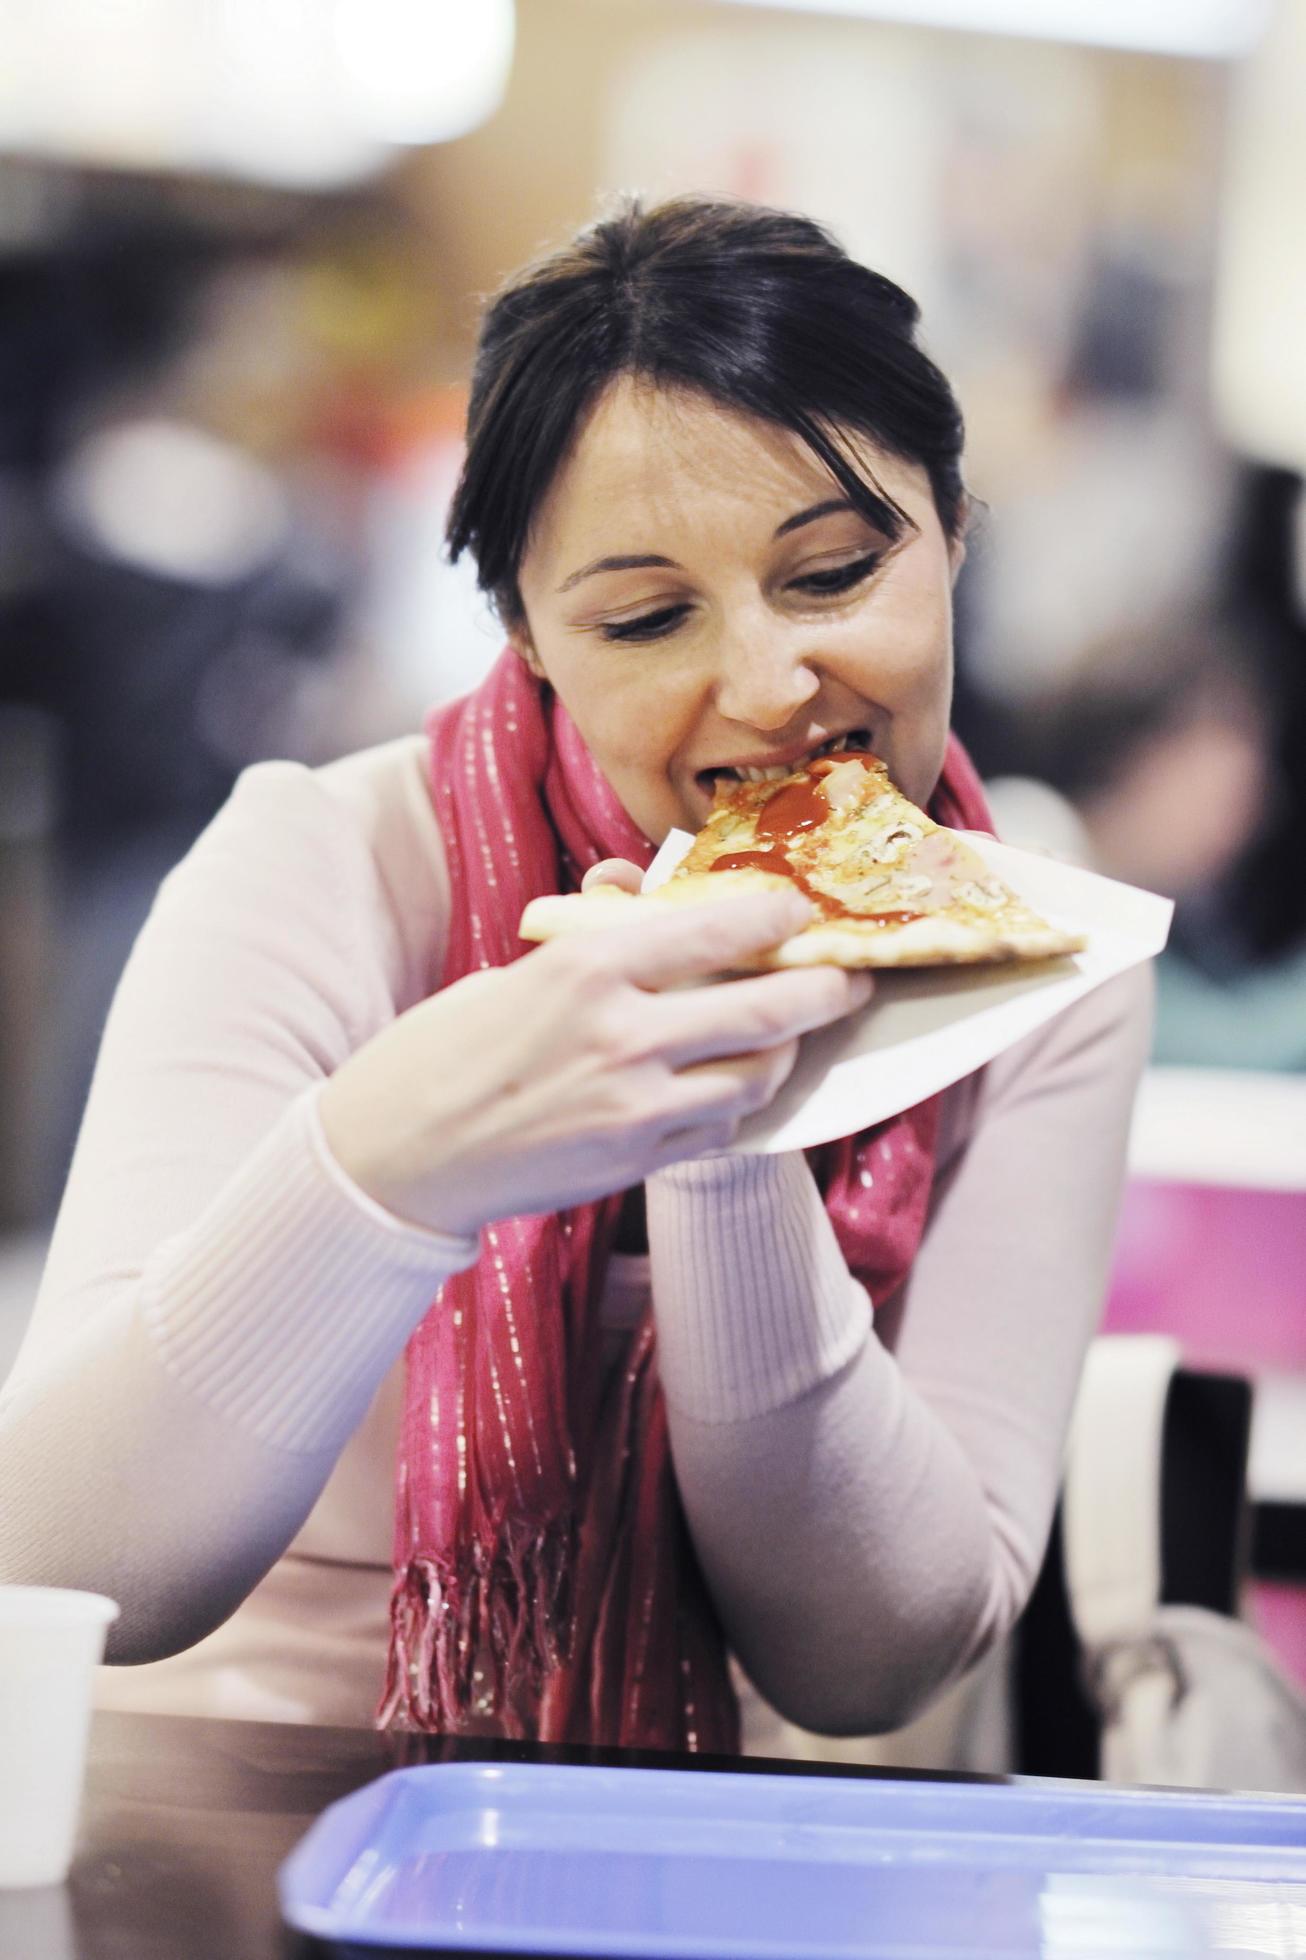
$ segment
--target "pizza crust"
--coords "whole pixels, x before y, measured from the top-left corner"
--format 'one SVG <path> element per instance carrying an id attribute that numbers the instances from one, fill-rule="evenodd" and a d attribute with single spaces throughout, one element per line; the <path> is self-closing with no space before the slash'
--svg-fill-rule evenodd
<path id="1" fill-rule="evenodd" d="M 601 885 L 584 894 L 546 895 L 530 900 L 523 913 L 518 930 L 520 939 L 538 943 L 591 930 L 609 930 L 631 916 L 629 907 L 646 902 L 643 897 L 616 887 Z"/>
<path id="2" fill-rule="evenodd" d="M 731 872 L 688 879 L 674 878 L 650 893 L 633 893 L 616 885 L 600 884 L 581 894 L 545 895 L 528 902 L 519 925 L 519 937 L 532 942 L 542 942 L 579 932 L 608 929 L 628 918 L 630 905 L 680 908 L 687 905 L 718 903 L 724 896 L 753 894 L 763 889 L 793 889 L 789 879 L 758 872 Z"/>
<path id="3" fill-rule="evenodd" d="M 983 933 L 946 918 L 917 920 L 889 930 L 873 926 L 858 929 L 856 921 L 821 922 L 795 936 L 756 962 L 756 971 L 825 964 L 849 968 L 925 967 L 1043 961 L 1082 950 L 1084 939 L 1046 925 Z"/>

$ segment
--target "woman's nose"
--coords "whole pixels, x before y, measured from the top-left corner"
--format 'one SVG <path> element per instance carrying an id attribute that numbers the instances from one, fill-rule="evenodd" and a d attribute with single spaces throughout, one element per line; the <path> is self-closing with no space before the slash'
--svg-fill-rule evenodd
<path id="1" fill-rule="evenodd" d="M 769 635 L 764 631 L 739 631 L 722 650 L 716 693 L 716 706 L 723 718 L 769 732 L 784 727 L 820 689 L 820 678 L 809 663 L 810 649 L 806 655 L 779 635 Z"/>

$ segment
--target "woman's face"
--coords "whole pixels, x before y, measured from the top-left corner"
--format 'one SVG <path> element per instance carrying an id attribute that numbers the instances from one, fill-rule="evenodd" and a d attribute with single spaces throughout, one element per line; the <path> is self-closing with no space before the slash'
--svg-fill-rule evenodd
<path id="1" fill-rule="evenodd" d="M 716 777 L 771 767 L 785 771 L 832 739 L 862 734 L 912 801 L 926 802 L 942 768 L 951 693 L 951 586 L 961 553 L 944 538 L 925 471 L 854 437 L 856 457 L 910 521 L 902 525 L 887 508 L 882 529 L 851 508 L 839 486 L 796 435 L 722 409 L 705 398 L 622 379 L 600 398 L 541 505 L 518 579 L 526 618 L 516 644 L 535 670 L 552 684 L 625 809 L 651 841 L 659 844 L 673 825 L 696 831 L 709 813 Z"/>

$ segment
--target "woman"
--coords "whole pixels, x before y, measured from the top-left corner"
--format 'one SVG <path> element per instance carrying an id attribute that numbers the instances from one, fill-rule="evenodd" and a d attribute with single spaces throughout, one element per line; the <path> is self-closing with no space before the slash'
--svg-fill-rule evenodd
<path id="1" fill-rule="evenodd" d="M 1146 992 L 1117 982 L 942 1098 L 806 1159 L 718 1154 L 786 1077 L 800 1035 L 861 1006 L 870 983 L 828 968 L 709 983 L 806 916 L 796 893 L 742 898 L 519 956 L 515 927 L 528 897 L 599 875 L 632 882 L 671 825 L 698 826 L 719 776 L 787 766 L 829 740 L 869 739 L 906 793 L 954 823 L 986 822 L 979 785 L 948 732 L 951 586 L 964 549 L 960 416 L 947 384 L 914 343 L 915 305 L 799 217 L 688 201 L 645 212 L 634 204 L 507 286 L 487 312 L 450 546 L 473 551 L 511 643 L 480 690 L 433 715 L 427 733 L 315 770 L 257 766 L 161 892 L 116 996 L 33 1327 L 5 1403 L 2 1576 L 101 1587 L 123 1602 L 111 1646 L 103 1699 L 121 1705 L 367 1722 L 383 1677 L 384 1721 L 696 1748 L 737 1746 L 727 1648 L 775 1708 L 810 1729 L 854 1734 L 899 1724 L 1013 1624 L 1039 1567 L 1078 1368 L 1101 1302 L 1133 1089 L 1147 1043 Z"/>

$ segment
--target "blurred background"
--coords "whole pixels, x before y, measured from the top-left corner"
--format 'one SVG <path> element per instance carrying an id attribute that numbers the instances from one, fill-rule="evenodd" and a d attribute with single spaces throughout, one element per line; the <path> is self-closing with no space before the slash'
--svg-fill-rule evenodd
<path id="1" fill-rule="evenodd" d="M 921 300 L 928 343 L 963 399 L 978 516 L 959 592 L 957 725 L 990 783 L 1004 833 L 1173 896 L 1177 905 L 1121 1238 L 1112 1324 L 1170 1328 L 1195 1358 L 1262 1376 L 1253 1470 L 1274 1502 L 1306 1501 L 1306 1305 L 1301 1280 L 1306 1204 L 1306 279 L 1306 7 L 1296 0 L 585 0 L 0 0 L 0 1365 L 26 1315 L 116 976 L 158 884 L 251 762 L 275 754 L 314 763 L 415 727 L 425 707 L 474 683 L 499 644 L 470 572 L 441 560 L 479 299 L 526 258 L 587 220 L 614 190 L 724 192 L 808 211 Z M 1306 1679 L 1306 1638 L 1288 1584 L 1263 1590 L 1264 1619 Z"/>

